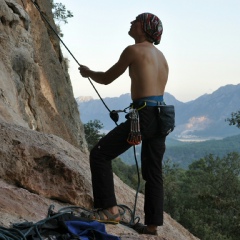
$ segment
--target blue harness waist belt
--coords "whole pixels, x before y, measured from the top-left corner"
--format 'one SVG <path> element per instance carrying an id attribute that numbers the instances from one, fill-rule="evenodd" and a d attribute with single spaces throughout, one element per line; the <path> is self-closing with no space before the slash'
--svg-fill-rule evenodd
<path id="1" fill-rule="evenodd" d="M 146 97 L 134 100 L 133 101 L 133 106 L 136 107 L 143 106 L 141 105 L 148 106 L 156 106 L 165 105 L 164 98 L 163 100 L 163 95 L 159 95 L 161 96 L 154 96 Z"/>

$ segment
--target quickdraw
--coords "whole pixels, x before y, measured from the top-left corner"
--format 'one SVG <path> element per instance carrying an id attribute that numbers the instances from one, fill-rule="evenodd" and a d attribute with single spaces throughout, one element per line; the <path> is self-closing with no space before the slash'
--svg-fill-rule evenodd
<path id="1" fill-rule="evenodd" d="M 131 144 L 132 145 L 137 145 L 141 143 L 141 135 L 140 128 L 139 117 L 138 110 L 136 109 L 132 109 L 130 113 L 129 112 L 129 116 L 131 123 L 130 132 L 128 136 L 127 142 Z"/>

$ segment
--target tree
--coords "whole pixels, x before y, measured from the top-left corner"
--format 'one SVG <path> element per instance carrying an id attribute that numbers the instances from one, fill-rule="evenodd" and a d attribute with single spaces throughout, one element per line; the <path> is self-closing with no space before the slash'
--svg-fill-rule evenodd
<path id="1" fill-rule="evenodd" d="M 54 3 L 54 0 L 50 0 L 52 5 L 52 9 L 55 21 L 57 21 L 58 25 L 61 22 L 65 23 L 64 24 L 68 23 L 68 18 L 72 18 L 73 16 L 72 12 L 71 11 L 66 9 L 65 5 L 64 5 L 61 3 Z"/>
<path id="2" fill-rule="evenodd" d="M 106 135 L 104 133 L 100 133 L 100 131 L 103 127 L 103 125 L 100 121 L 95 119 L 94 121 L 90 120 L 88 123 L 84 124 L 84 127 L 85 137 L 88 144 L 88 149 L 90 150 L 97 144 L 100 139 L 101 138 Z"/>
<path id="3" fill-rule="evenodd" d="M 178 164 L 174 163 L 169 159 L 163 162 L 163 174 L 164 194 L 164 210 L 174 216 L 174 219 L 178 221 L 179 219 L 179 202 L 178 198 L 180 194 L 181 188 L 181 180 L 183 175 L 185 171 L 184 170 L 180 168 Z"/>
<path id="4" fill-rule="evenodd" d="M 231 114 L 231 118 L 228 118 L 225 120 L 229 122 L 229 125 L 236 125 L 238 129 L 239 127 L 240 129 L 240 110 L 236 112 L 232 112 Z"/>
<path id="5" fill-rule="evenodd" d="M 63 37 L 63 34 L 61 30 L 60 23 L 63 22 L 64 24 L 68 23 L 68 19 L 73 17 L 73 15 L 71 11 L 66 9 L 65 5 L 64 5 L 61 3 L 54 3 L 54 0 L 50 0 L 52 7 L 53 16 L 55 21 L 56 26 L 58 35 L 61 37 Z"/>
<path id="6" fill-rule="evenodd" d="M 240 222 L 240 182 L 239 178 L 240 174 L 240 156 L 236 153 L 231 153 L 222 158 L 215 157 L 211 154 L 191 164 L 182 179 L 180 194 L 178 198 L 181 205 L 179 212 L 180 212 L 180 218 L 179 222 L 195 234 L 202 239 L 234 239 L 238 239 L 240 232 L 239 228 Z"/>
<path id="7" fill-rule="evenodd" d="M 222 158 L 210 154 L 194 162 L 190 165 L 188 170 L 182 170 L 175 164 L 173 164 L 169 161 L 165 162 L 163 167 L 165 192 L 164 205 L 164 209 L 175 219 L 192 233 L 201 239 L 208 240 L 216 239 L 221 240 L 235 240 L 239 239 L 240 231 L 239 227 L 240 223 L 240 155 L 233 152 Z"/>

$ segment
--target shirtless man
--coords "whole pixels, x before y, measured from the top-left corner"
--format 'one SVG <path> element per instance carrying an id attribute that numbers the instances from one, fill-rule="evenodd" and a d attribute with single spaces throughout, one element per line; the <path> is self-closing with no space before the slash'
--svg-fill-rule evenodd
<path id="1" fill-rule="evenodd" d="M 163 96 L 168 77 L 168 64 L 163 54 L 153 44 L 157 45 L 160 41 L 162 33 L 162 24 L 158 17 L 150 13 L 144 13 L 137 16 L 135 20 L 131 22 L 131 27 L 128 34 L 135 40 L 135 44 L 125 48 L 120 57 L 117 63 L 105 72 L 97 72 L 89 69 L 88 67 L 81 65 L 79 69 L 82 77 L 89 77 L 97 83 L 108 85 L 115 80 L 129 68 L 129 75 L 131 79 L 131 95 L 133 102 L 133 107 L 139 110 L 140 127 L 142 136 L 141 166 L 143 179 L 146 181 L 145 188 L 145 202 L 144 206 L 145 218 L 145 225 L 138 225 L 135 229 L 140 233 L 157 235 L 157 226 L 163 225 L 163 191 L 162 168 L 162 160 L 165 149 L 165 137 L 158 134 L 158 130 L 157 105 L 163 103 Z M 130 130 L 130 120 L 125 121 L 111 131 L 104 137 L 99 142 L 92 150 L 90 154 L 90 162 L 94 202 L 94 207 L 100 209 L 91 218 L 104 222 L 118 223 L 121 219 L 119 213 L 115 196 L 111 160 L 115 158 L 132 146 L 127 141 Z"/>

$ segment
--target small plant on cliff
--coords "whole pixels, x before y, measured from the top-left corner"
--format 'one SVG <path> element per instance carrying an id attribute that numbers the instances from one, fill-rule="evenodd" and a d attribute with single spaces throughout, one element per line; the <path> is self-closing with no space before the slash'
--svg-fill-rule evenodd
<path id="1" fill-rule="evenodd" d="M 57 31 L 60 37 L 63 37 L 63 34 L 61 30 L 60 24 L 62 23 L 66 24 L 68 23 L 68 19 L 73 17 L 73 13 L 69 10 L 66 9 L 65 5 L 64 5 L 61 3 L 55 3 L 54 0 L 50 0 L 51 2 L 53 15 L 55 23 L 56 23 Z"/>
<path id="2" fill-rule="evenodd" d="M 55 21 L 59 24 L 61 22 L 65 23 L 64 24 L 68 23 L 68 19 L 73 17 L 73 13 L 69 10 L 66 9 L 65 5 L 64 5 L 61 3 L 54 3 L 54 0 L 51 0 L 52 8 L 53 13 Z"/>

